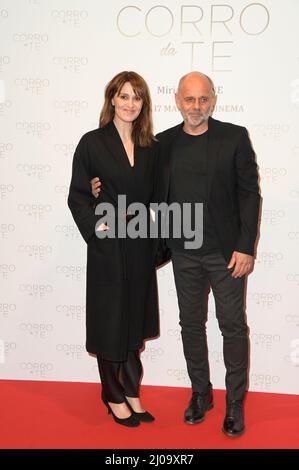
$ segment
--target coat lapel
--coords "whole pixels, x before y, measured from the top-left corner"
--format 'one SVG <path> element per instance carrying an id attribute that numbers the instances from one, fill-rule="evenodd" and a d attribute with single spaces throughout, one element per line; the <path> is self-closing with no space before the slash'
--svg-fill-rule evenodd
<path id="1" fill-rule="evenodd" d="M 121 194 L 126 194 L 124 176 L 124 171 L 122 171 L 122 166 L 127 163 L 124 159 L 128 157 L 127 156 L 125 150 L 120 137 L 116 128 L 112 120 L 104 129 L 103 135 L 103 139 L 105 146 L 113 158 L 116 165 L 118 166 L 121 183 Z"/>
<path id="2" fill-rule="evenodd" d="M 117 162 L 122 162 L 123 157 L 127 157 L 126 153 L 117 130 L 112 120 L 104 129 L 104 142 L 107 148 Z"/>

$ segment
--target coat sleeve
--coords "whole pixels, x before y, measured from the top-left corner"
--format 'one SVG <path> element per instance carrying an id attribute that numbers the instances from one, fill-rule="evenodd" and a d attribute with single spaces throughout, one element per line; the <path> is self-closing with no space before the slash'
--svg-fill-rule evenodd
<path id="1" fill-rule="evenodd" d="M 247 130 L 243 128 L 237 149 L 235 161 L 237 176 L 237 187 L 240 229 L 239 236 L 236 244 L 235 251 L 252 255 L 254 254 L 254 246 L 257 234 L 259 213 L 260 198 L 259 191 L 257 165 L 255 159 L 255 154 L 250 141 Z"/>
<path id="2" fill-rule="evenodd" d="M 95 215 L 95 200 L 92 195 L 90 181 L 91 177 L 90 168 L 90 164 L 87 141 L 85 136 L 83 136 L 80 141 L 76 149 L 73 159 L 72 172 L 72 176 L 69 190 L 68 201 L 68 205 L 71 211 L 74 220 L 82 236 L 86 242 L 92 237 L 95 232 L 95 226 L 99 217 Z"/>

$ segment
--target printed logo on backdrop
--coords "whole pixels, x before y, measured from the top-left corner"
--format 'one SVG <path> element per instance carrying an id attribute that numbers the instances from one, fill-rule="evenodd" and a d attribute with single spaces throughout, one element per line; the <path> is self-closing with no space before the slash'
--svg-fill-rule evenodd
<path id="1" fill-rule="evenodd" d="M 179 328 L 169 328 L 166 333 L 168 337 L 177 341 L 181 342 L 181 329 Z"/>
<path id="2" fill-rule="evenodd" d="M 299 200 L 299 189 L 290 189 L 289 194 L 291 198 L 292 199 Z"/>
<path id="3" fill-rule="evenodd" d="M 81 72 L 83 67 L 85 67 L 88 63 L 88 58 L 85 56 L 54 56 L 52 59 L 52 64 L 61 70 L 69 72 L 79 73 Z"/>
<path id="4" fill-rule="evenodd" d="M 34 52 L 38 52 L 43 50 L 45 45 L 49 42 L 49 37 L 47 33 L 35 32 L 18 32 L 13 34 L 12 38 L 14 43 L 21 46 L 25 47 L 27 51 Z"/>
<path id="5" fill-rule="evenodd" d="M 14 192 L 15 188 L 14 185 L 10 184 L 6 184 L 2 183 L 0 185 L 0 200 L 5 200 L 10 194 Z"/>
<path id="6" fill-rule="evenodd" d="M 248 292 L 247 296 L 248 300 L 248 301 L 252 302 L 262 308 L 269 309 L 271 309 L 281 304 L 282 300 L 282 294 L 278 292 Z"/>
<path id="7" fill-rule="evenodd" d="M 209 350 L 208 357 L 209 355 L 209 361 L 212 363 L 220 364 L 224 364 L 223 351 L 221 350 Z"/>
<path id="8" fill-rule="evenodd" d="M 280 184 L 284 183 L 285 178 L 287 175 L 287 168 L 269 167 L 259 167 L 259 173 L 261 180 L 262 183 L 276 184 Z"/>
<path id="9" fill-rule="evenodd" d="M 28 335 L 31 337 L 38 339 L 48 339 L 50 336 L 54 331 L 54 327 L 52 323 L 32 323 L 30 322 L 28 323 L 23 322 L 19 324 L 19 329 L 24 335 Z"/>
<path id="10" fill-rule="evenodd" d="M 50 122 L 40 121 L 25 121 L 21 122 L 17 122 L 16 125 L 16 130 L 26 134 L 30 136 L 35 137 L 41 138 L 45 136 L 47 132 L 51 131 L 51 124 Z"/>
<path id="11" fill-rule="evenodd" d="M 285 213 L 284 209 L 274 208 L 276 209 L 264 209 L 262 212 L 262 223 L 266 225 L 267 226 L 272 226 L 272 227 L 281 225 L 285 218 Z"/>
<path id="12" fill-rule="evenodd" d="M 32 6 L 39 5 L 40 5 L 42 1 L 43 2 L 46 0 L 28 0 L 29 5 L 34 5 Z"/>
<path id="13" fill-rule="evenodd" d="M 286 123 L 255 123 L 257 124 L 252 124 L 250 127 L 251 131 L 259 136 L 261 136 L 269 139 L 275 142 L 279 141 L 289 133 L 290 129 L 290 125 Z"/>
<path id="14" fill-rule="evenodd" d="M 292 285 L 298 286 L 299 284 L 299 273 L 287 273 L 286 276 L 287 282 Z"/>
<path id="15" fill-rule="evenodd" d="M 17 210 L 20 214 L 25 215 L 32 218 L 37 221 L 41 221 L 46 220 L 47 216 L 52 212 L 52 205 L 48 204 L 37 203 L 33 203 L 31 204 L 18 204 L 17 209 Z"/>
<path id="16" fill-rule="evenodd" d="M 275 391 L 275 390 L 277 386 L 280 382 L 280 376 L 263 373 L 251 373 L 250 376 L 250 388 L 253 387 L 257 388 L 258 390 Z"/>
<path id="17" fill-rule="evenodd" d="M 19 163 L 16 167 L 17 173 L 19 173 L 22 175 L 30 177 L 34 179 L 43 180 L 45 180 L 45 176 L 52 172 L 52 166 L 48 164 L 40 163 Z"/>
<path id="18" fill-rule="evenodd" d="M 185 386 L 185 384 L 190 384 L 190 380 L 186 369 L 170 368 L 168 369 L 167 370 L 167 376 L 171 378 L 172 379 L 174 379 L 181 384 L 182 382 Z"/>
<path id="19" fill-rule="evenodd" d="M 5 71 L 7 66 L 10 65 L 11 61 L 11 60 L 10 56 L 4 55 L 0 55 L 0 73 L 4 72 Z"/>
<path id="20" fill-rule="evenodd" d="M 299 145 L 294 145 L 291 150 L 292 156 L 295 157 L 299 157 Z"/>
<path id="21" fill-rule="evenodd" d="M 16 265 L 14 264 L 0 264 L 0 279 L 4 280 L 8 280 L 11 279 L 11 278 L 16 271 Z"/>
<path id="22" fill-rule="evenodd" d="M 293 242 L 299 242 L 299 231 L 292 231 L 288 232 L 288 239 Z"/>
<path id="23" fill-rule="evenodd" d="M 48 261 L 52 254 L 53 250 L 53 249 L 52 245 L 38 245 L 30 244 L 26 245 L 22 244 L 18 245 L 17 249 L 18 253 L 29 258 L 34 261 Z"/>
<path id="24" fill-rule="evenodd" d="M 0 338 L 0 364 L 4 364 L 5 362 L 5 355 L 4 351 L 5 347 L 4 345 L 4 341 Z"/>
<path id="25" fill-rule="evenodd" d="M 281 340 L 281 336 L 279 334 L 275 333 L 274 334 L 268 333 L 264 333 L 254 332 L 250 334 L 250 336 L 252 345 L 256 348 L 261 349 L 264 351 L 268 351 L 272 352 L 275 348 L 279 348 Z"/>
<path id="26" fill-rule="evenodd" d="M 88 102 L 83 100 L 79 101 L 80 100 L 55 100 L 54 104 L 54 108 L 59 111 L 65 113 L 69 116 L 76 117 L 80 117 L 82 116 L 82 112 L 86 111 L 88 107 Z"/>
<path id="27" fill-rule="evenodd" d="M 9 155 L 10 157 L 11 152 L 12 152 L 14 147 L 13 143 L 9 142 L 0 142 L 0 159 L 6 159 Z"/>
<path id="28" fill-rule="evenodd" d="M 164 355 L 164 349 L 160 347 L 146 347 L 146 348 L 142 353 L 142 360 L 143 360 L 150 363 L 156 363 L 160 361 L 160 360 Z"/>
<path id="29" fill-rule="evenodd" d="M 58 153 L 60 155 L 69 156 L 73 156 L 76 147 L 75 144 L 65 143 L 56 143 L 54 146 L 54 151 Z"/>
<path id="30" fill-rule="evenodd" d="M 293 328 L 295 326 L 299 327 L 299 314 L 291 313 L 285 315 L 285 322 Z"/>
<path id="31" fill-rule="evenodd" d="M 160 319 L 165 316 L 165 312 L 164 308 L 159 308 L 159 317 Z"/>
<path id="32" fill-rule="evenodd" d="M 16 304 L 12 303 L 1 302 L 0 305 L 0 317 L 5 318 L 12 318 L 13 315 L 17 310 Z"/>
<path id="33" fill-rule="evenodd" d="M 49 284 L 35 284 L 28 283 L 24 284 L 19 284 L 18 289 L 22 294 L 27 295 L 37 300 L 46 300 L 50 297 L 49 296 L 53 294 L 54 288 L 53 290 L 53 285 Z"/>
<path id="34" fill-rule="evenodd" d="M 165 277 L 165 272 L 164 268 L 160 268 L 157 272 L 157 276 L 158 278 L 162 278 Z"/>
<path id="35" fill-rule="evenodd" d="M 283 253 L 279 252 L 257 252 L 256 261 L 257 264 L 264 268 L 269 269 L 280 268 L 282 263 L 284 259 L 284 257 Z"/>
<path id="36" fill-rule="evenodd" d="M 4 98 L 3 102 L 1 98 L 0 105 L 0 118 L 5 117 L 9 114 L 8 113 L 12 107 L 13 104 L 11 100 L 5 99 Z"/>
<path id="37" fill-rule="evenodd" d="M 61 344 L 61 343 L 56 345 L 56 349 L 58 352 L 60 354 L 71 360 L 79 360 L 83 359 L 84 355 L 86 354 L 86 350 L 84 345 L 80 344 L 65 344 L 67 343 Z"/>
<path id="38" fill-rule="evenodd" d="M 55 270 L 56 274 L 65 278 L 68 280 L 80 282 L 84 280 L 85 280 L 86 266 L 66 265 L 58 265 Z"/>
<path id="39" fill-rule="evenodd" d="M 174 288 L 170 289 L 167 291 L 168 296 L 171 297 L 177 297 L 176 289 Z"/>
<path id="40" fill-rule="evenodd" d="M 55 370 L 54 363 L 50 362 L 41 362 L 37 361 L 33 361 L 23 362 L 19 363 L 19 367 L 22 372 L 27 376 L 30 377 L 47 378 L 51 377 L 51 375 Z"/>
<path id="41" fill-rule="evenodd" d="M 66 9 L 63 9 L 59 10 L 52 10 L 51 15 L 52 20 L 59 24 L 77 27 L 81 26 L 81 24 L 85 22 L 88 17 L 88 11 L 86 10 L 76 10 Z"/>
<path id="42" fill-rule="evenodd" d="M 59 315 L 63 315 L 65 317 L 70 320 L 77 321 L 84 321 L 85 319 L 85 305 L 61 305 L 61 304 L 56 306 L 56 311 Z"/>
<path id="43" fill-rule="evenodd" d="M 290 354 L 286 355 L 284 359 L 287 364 L 294 367 L 299 367 L 299 338 L 295 338 L 297 339 L 293 339 L 290 344 L 290 350 L 291 350 Z"/>
<path id="44" fill-rule="evenodd" d="M 203 61 L 209 65 L 212 72 L 232 72 L 232 58 L 234 54 L 236 35 L 241 36 L 249 41 L 252 37 L 261 36 L 267 31 L 270 23 L 270 14 L 268 8 L 263 3 L 249 3 L 245 5 L 241 5 L 237 8 L 227 3 L 224 5 L 214 4 L 204 7 L 197 5 L 179 5 L 172 7 L 164 5 L 157 5 L 150 8 L 132 4 L 123 6 L 117 13 L 115 20 L 117 31 L 128 41 L 140 41 L 140 37 L 152 39 L 158 54 L 169 59 L 179 56 L 188 61 L 190 69 L 198 68 Z M 175 39 L 179 35 L 179 42 Z"/>
<path id="45" fill-rule="evenodd" d="M 64 199 L 66 199 L 68 195 L 69 190 L 69 186 L 63 185 L 56 185 L 54 188 L 54 192 L 59 195 L 63 196 Z"/>
<path id="46" fill-rule="evenodd" d="M 1 9 L 0 12 L 0 17 L 1 21 L 3 19 L 7 19 L 9 17 L 9 13 L 8 10 L 4 9 Z"/>
<path id="47" fill-rule="evenodd" d="M 55 232 L 64 236 L 68 238 L 68 240 L 80 240 L 81 242 L 82 238 L 81 235 L 76 225 L 69 225 L 59 224 L 55 226 Z"/>
<path id="48" fill-rule="evenodd" d="M 16 352 L 17 348 L 17 344 L 14 342 L 12 342 L 4 341 L 4 359 L 10 358 L 12 354 Z"/>
<path id="49" fill-rule="evenodd" d="M 15 79 L 15 85 L 17 89 L 21 89 L 22 91 L 29 92 L 30 94 L 38 96 L 44 94 L 45 90 L 49 89 L 50 83 L 48 79 L 46 78 L 21 77 L 20 77 Z"/>

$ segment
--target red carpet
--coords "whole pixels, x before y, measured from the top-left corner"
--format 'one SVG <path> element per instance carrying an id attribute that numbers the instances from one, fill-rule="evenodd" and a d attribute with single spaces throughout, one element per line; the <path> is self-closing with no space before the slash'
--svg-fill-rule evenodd
<path id="1" fill-rule="evenodd" d="M 144 449 L 290 449 L 299 449 L 299 397 L 292 395 L 255 393 L 249 392 L 246 403 L 246 421 L 247 431 L 243 436 L 233 439 L 227 437 L 221 432 L 225 403 L 225 392 L 215 390 L 214 395 L 215 406 L 213 410 L 209 411 L 204 422 L 193 426 L 184 424 L 182 418 L 190 393 L 190 389 L 182 388 L 144 386 L 141 391 L 144 404 L 156 417 L 156 422 L 152 424 L 143 423 L 139 428 L 131 429 L 115 424 L 99 400 L 100 386 L 96 384 L 28 381 L 13 381 L 1 380 L 0 385 L 0 449 L 7 449 L 72 449 L 76 448 L 85 449 L 95 448 Z"/>

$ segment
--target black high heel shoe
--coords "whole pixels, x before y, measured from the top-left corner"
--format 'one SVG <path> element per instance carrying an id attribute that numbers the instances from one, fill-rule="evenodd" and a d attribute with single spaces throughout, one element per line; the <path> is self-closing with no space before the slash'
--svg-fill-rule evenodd
<path id="1" fill-rule="evenodd" d="M 145 422 L 149 423 L 155 421 L 155 417 L 148 412 L 147 411 L 143 412 L 138 412 L 134 411 L 134 410 L 128 401 L 126 397 L 125 400 L 125 401 L 133 416 L 137 416 L 135 417 L 141 422 Z"/>
<path id="2" fill-rule="evenodd" d="M 108 413 L 108 414 L 112 414 L 112 416 L 115 422 L 121 425 L 123 425 L 129 427 L 136 427 L 140 425 L 140 421 L 136 418 L 133 412 L 132 413 L 128 418 L 118 418 L 114 413 L 105 397 L 104 397 L 102 393 L 102 400 L 106 407 L 107 407 Z"/>

